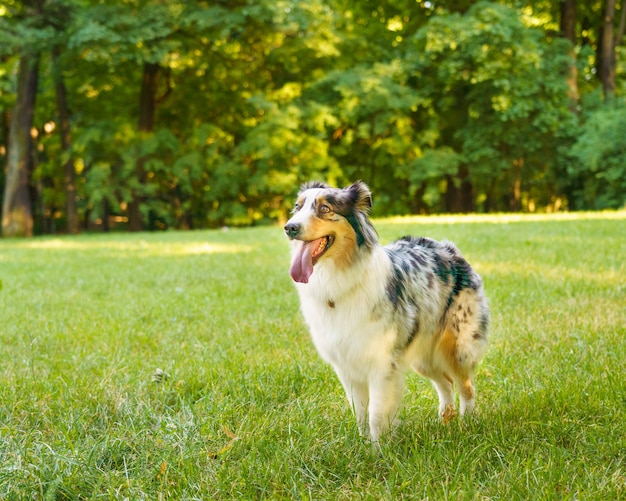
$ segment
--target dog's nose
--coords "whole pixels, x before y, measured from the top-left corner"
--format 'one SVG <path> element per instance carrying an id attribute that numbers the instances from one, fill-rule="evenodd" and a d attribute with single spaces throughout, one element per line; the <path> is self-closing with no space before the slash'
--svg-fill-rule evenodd
<path id="1" fill-rule="evenodd" d="M 298 234 L 300 232 L 301 226 L 299 223 L 290 223 L 290 222 L 286 224 L 284 228 L 285 232 L 289 238 L 295 238 Z"/>

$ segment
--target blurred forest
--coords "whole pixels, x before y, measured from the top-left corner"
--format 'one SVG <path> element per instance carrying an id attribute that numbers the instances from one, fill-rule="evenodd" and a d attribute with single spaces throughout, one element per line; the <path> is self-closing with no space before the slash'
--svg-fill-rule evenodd
<path id="1" fill-rule="evenodd" d="M 373 189 L 376 215 L 443 212 L 542 211 L 618 208 L 626 204 L 626 73 L 624 40 L 626 0 L 497 1 L 439 0 L 0 0 L 0 188 L 3 236 L 116 229 L 146 230 L 259 224 L 284 219 L 301 181 L 318 178 L 339 185 L 361 178 Z"/>

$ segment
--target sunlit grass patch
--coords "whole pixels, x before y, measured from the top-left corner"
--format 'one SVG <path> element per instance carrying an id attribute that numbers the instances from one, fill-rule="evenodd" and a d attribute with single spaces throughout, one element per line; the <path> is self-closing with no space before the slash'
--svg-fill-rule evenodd
<path id="1" fill-rule="evenodd" d="M 624 405 L 626 345 L 626 219 L 623 212 L 573 216 L 406 218 L 375 221 L 383 243 L 408 233 L 453 240 L 483 276 L 492 311 L 491 346 L 477 373 L 478 407 L 477 417 L 443 426 L 436 420 L 436 394 L 426 380 L 409 377 L 401 430 L 377 451 L 360 438 L 335 374 L 317 356 L 298 311 L 298 301 L 288 273 L 289 249 L 280 227 L 178 233 L 98 235 L 0 241 L 0 379 L 0 498 L 255 499 L 259 498 L 368 499 L 619 499 L 626 496 Z"/>
<path id="2" fill-rule="evenodd" d="M 129 253 L 136 255 L 154 255 L 163 254 L 167 255 L 184 254 L 206 254 L 227 253 L 225 254 L 248 252 L 252 251 L 254 247 L 243 243 L 232 243 L 215 241 L 209 242 L 190 242 L 162 239 L 158 245 L 154 245 L 153 240 L 149 234 L 143 239 L 108 239 L 97 236 L 84 237 L 46 238 L 14 242 L 14 248 L 39 250 L 74 251 L 86 251 L 104 252 L 114 255 Z"/>
<path id="3" fill-rule="evenodd" d="M 525 222 L 570 221 L 593 220 L 622 220 L 626 219 L 626 211 L 620 211 L 568 212 L 538 213 L 529 214 L 521 213 L 507 213 L 473 214 L 468 215 L 462 214 L 447 214 L 424 216 L 398 216 L 381 219 L 384 224 L 422 224 L 426 225 L 435 224 L 452 224 L 483 223 L 503 224 Z"/>

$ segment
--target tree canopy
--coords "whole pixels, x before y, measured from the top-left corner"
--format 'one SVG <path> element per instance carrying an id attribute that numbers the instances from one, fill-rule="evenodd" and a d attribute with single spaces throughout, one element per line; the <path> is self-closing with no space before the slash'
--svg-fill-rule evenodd
<path id="1" fill-rule="evenodd" d="M 339 185 L 361 178 L 373 188 L 376 214 L 488 211 L 539 211 L 616 208 L 626 204 L 626 69 L 623 62 L 626 1 L 561 2 L 408 0 L 270 0 L 4 0 L 0 5 L 0 150 L 3 235 L 14 235 L 118 227 L 132 230 L 247 225 L 284 219 L 299 183 L 315 178 Z"/>

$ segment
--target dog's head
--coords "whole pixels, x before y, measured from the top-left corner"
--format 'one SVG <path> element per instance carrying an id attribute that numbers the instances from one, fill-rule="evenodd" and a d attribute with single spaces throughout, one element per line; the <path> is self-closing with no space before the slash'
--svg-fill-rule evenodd
<path id="1" fill-rule="evenodd" d="M 293 215 L 284 228 L 286 234 L 293 242 L 294 249 L 290 273 L 295 282 L 307 283 L 314 267 L 320 259 L 333 259 L 338 266 L 345 267 L 351 264 L 357 251 L 364 249 L 370 249 L 377 243 L 377 235 L 368 217 L 372 202 L 370 190 L 365 183 L 358 181 L 343 189 L 332 188 L 323 183 L 313 182 L 304 184 L 299 193 L 293 211 Z"/>

